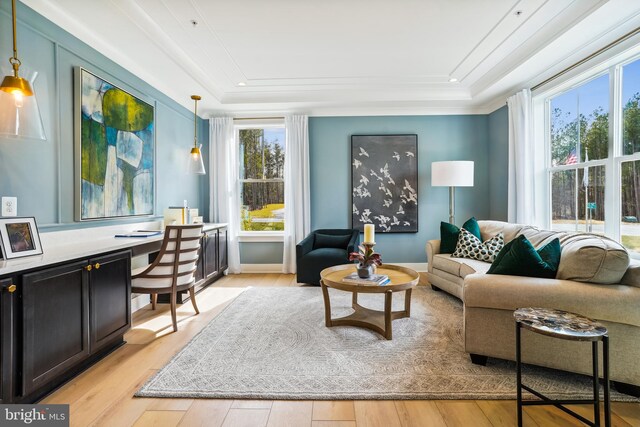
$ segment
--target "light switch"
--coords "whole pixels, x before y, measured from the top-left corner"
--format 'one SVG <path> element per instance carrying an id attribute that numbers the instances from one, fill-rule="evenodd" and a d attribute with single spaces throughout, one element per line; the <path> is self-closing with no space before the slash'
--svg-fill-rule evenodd
<path id="1" fill-rule="evenodd" d="M 2 209 L 1 210 L 1 215 L 5 217 L 10 217 L 17 216 L 17 197 L 2 197 L 1 202 Z"/>

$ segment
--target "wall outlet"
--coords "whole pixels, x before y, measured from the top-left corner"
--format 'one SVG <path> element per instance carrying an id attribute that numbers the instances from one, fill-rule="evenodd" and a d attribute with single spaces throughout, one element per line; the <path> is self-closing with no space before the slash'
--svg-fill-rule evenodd
<path id="1" fill-rule="evenodd" d="M 12 217 L 17 216 L 17 197 L 1 197 L 1 215 L 5 217 Z"/>

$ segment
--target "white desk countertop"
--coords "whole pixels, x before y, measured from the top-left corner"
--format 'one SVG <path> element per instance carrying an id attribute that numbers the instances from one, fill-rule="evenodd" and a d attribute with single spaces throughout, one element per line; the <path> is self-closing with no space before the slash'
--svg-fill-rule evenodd
<path id="1" fill-rule="evenodd" d="M 8 260 L 0 260 L 0 276 L 33 269 L 68 261 L 85 258 L 105 253 L 132 248 L 138 246 L 163 240 L 164 234 L 143 238 L 115 238 L 115 234 L 129 232 L 140 229 L 152 229 L 152 225 L 148 223 L 79 229 L 45 233 L 40 234 L 43 251 L 43 255 L 38 255 Z M 205 231 L 223 227 L 227 225 L 226 223 L 208 223 L 203 225 Z"/>

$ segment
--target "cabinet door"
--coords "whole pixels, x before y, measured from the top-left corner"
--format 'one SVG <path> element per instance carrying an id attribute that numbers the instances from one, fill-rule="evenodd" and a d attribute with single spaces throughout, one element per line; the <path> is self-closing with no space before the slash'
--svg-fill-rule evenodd
<path id="1" fill-rule="evenodd" d="M 91 259 L 89 263 L 92 267 L 89 273 L 90 320 L 90 348 L 92 353 L 122 336 L 131 327 L 131 258 L 129 250 Z"/>
<path id="2" fill-rule="evenodd" d="M 89 310 L 87 261 L 81 261 L 22 275 L 22 319 L 23 341 L 22 345 L 23 385 L 23 394 L 27 395 L 68 370 L 89 355 Z"/>
<path id="3" fill-rule="evenodd" d="M 205 257 L 204 253 L 205 239 L 204 234 L 200 242 L 201 245 L 200 250 L 199 258 L 197 264 L 197 268 L 195 274 L 195 279 L 196 283 L 200 282 L 201 281 L 205 278 L 204 273 L 204 267 Z"/>
<path id="4" fill-rule="evenodd" d="M 14 319 L 15 309 L 15 282 L 10 278 L 0 280 L 0 380 L 0 404 L 4 404 L 11 403 L 14 389 L 13 384 L 15 369 L 14 357 L 15 331 L 14 327 L 15 323 Z"/>
<path id="5" fill-rule="evenodd" d="M 217 260 L 218 256 L 217 252 L 217 230 L 213 230 L 205 232 L 204 237 L 204 276 L 206 280 L 213 276 L 217 274 Z"/>
<path id="6" fill-rule="evenodd" d="M 228 263 L 227 234 L 227 228 L 222 228 L 218 230 L 218 272 L 223 273 L 228 267 Z"/>

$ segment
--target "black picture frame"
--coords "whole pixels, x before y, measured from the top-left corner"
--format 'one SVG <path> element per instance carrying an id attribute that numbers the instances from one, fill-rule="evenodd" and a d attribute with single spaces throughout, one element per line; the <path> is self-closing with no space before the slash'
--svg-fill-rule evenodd
<path id="1" fill-rule="evenodd" d="M 418 233 L 418 140 L 416 134 L 400 134 L 396 135 L 351 135 L 351 200 L 352 204 L 351 221 L 352 228 L 363 231 L 366 223 L 374 223 L 376 232 L 387 233 Z"/>

